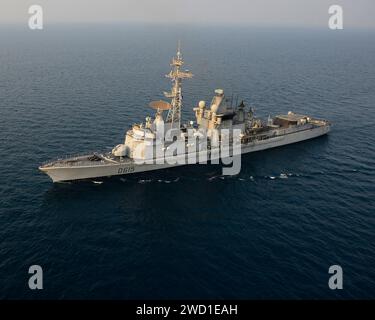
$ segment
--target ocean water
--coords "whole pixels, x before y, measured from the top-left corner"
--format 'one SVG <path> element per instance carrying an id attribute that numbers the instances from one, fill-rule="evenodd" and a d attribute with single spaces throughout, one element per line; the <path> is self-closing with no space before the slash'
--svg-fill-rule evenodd
<path id="1" fill-rule="evenodd" d="M 373 32 L 313 30 L 149 26 L 132 25 L 74 26 L 48 26 L 41 32 L 13 26 L 1 26 L 0 34 L 0 298 L 53 299 L 158 299 L 179 298 L 300 299 L 375 298 L 375 130 L 375 45 Z M 290 110 L 328 119 L 333 122 L 333 131 L 329 136 L 293 145 L 243 156 L 241 174 L 233 177 L 220 177 L 221 168 L 207 166 L 193 166 L 117 179 L 106 179 L 103 184 L 88 183 L 54 184 L 36 169 L 41 162 L 61 155 L 110 148 L 122 141 L 127 128 L 150 113 L 147 102 L 162 98 L 162 92 L 169 89 L 170 83 L 164 76 L 169 70 L 169 61 L 175 52 L 177 39 L 181 39 L 186 65 L 196 76 L 184 86 L 184 119 L 193 118 L 192 107 L 200 100 L 210 100 L 215 88 L 224 88 L 228 95 L 238 95 L 256 109 L 258 115 L 265 117 Z M 44 272 L 44 289 L 39 291 L 28 290 L 28 267 L 35 264 L 41 265 Z M 328 288 L 328 267 L 339 264 L 344 270 L 344 290 L 334 292 Z"/>

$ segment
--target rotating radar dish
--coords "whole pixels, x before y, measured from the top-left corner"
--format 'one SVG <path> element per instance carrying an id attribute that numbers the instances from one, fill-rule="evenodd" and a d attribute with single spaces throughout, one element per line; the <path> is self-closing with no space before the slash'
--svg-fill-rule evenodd
<path id="1" fill-rule="evenodd" d="M 162 111 L 170 110 L 172 107 L 170 103 L 161 100 L 159 101 L 154 101 L 149 104 L 149 106 L 153 109 L 157 110 Z"/>

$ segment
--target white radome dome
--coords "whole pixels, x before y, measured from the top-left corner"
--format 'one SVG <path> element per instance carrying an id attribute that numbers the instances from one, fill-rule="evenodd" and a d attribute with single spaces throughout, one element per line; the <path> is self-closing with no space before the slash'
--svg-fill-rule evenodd
<path id="1" fill-rule="evenodd" d="M 217 95 L 223 95 L 224 94 L 224 90 L 222 89 L 216 89 L 215 92 Z"/>
<path id="2" fill-rule="evenodd" d="M 204 109 L 206 105 L 205 101 L 200 101 L 199 104 L 199 108 L 203 109 L 203 107 Z"/>

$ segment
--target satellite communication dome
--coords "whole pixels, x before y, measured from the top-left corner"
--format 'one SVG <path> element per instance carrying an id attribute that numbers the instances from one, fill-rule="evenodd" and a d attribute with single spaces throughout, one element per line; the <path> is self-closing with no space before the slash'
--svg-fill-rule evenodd
<path id="1" fill-rule="evenodd" d="M 216 89 L 215 92 L 215 94 L 219 95 L 223 95 L 224 94 L 224 90 L 222 89 Z"/>
<path id="2" fill-rule="evenodd" d="M 203 107 L 204 109 L 206 105 L 205 101 L 200 101 L 199 104 L 199 108 L 203 109 Z"/>

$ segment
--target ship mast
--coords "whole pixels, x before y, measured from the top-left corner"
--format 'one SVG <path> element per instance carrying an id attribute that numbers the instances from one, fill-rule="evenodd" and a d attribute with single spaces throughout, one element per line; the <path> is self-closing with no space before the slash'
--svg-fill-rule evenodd
<path id="1" fill-rule="evenodd" d="M 165 77 L 172 79 L 173 84 L 171 92 L 164 92 L 164 94 L 167 98 L 171 98 L 171 108 L 166 119 L 166 123 L 171 124 L 171 128 L 176 127 L 180 128 L 181 124 L 181 118 L 182 98 L 183 100 L 182 91 L 182 80 L 192 78 L 193 74 L 188 71 L 182 71 L 180 70 L 184 63 L 182 56 L 180 41 L 178 44 L 177 55 L 172 60 L 171 65 L 172 69 L 170 73 Z"/>

